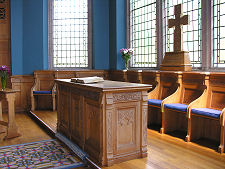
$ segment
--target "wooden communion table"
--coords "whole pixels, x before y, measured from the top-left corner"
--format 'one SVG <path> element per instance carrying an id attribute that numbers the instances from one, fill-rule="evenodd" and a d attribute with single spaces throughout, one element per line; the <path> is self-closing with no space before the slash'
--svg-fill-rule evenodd
<path id="1" fill-rule="evenodd" d="M 58 117 L 57 132 L 64 134 L 68 138 L 75 143 L 87 153 L 93 161 L 102 166 L 107 166 L 127 160 L 144 157 L 147 156 L 147 104 L 148 95 L 147 91 L 153 86 L 141 84 L 112 81 L 105 80 L 104 82 L 89 84 L 81 84 L 70 82 L 70 79 L 56 79 L 57 89 Z"/>
<path id="2" fill-rule="evenodd" d="M 15 99 L 17 90 L 10 89 L 6 88 L 5 90 L 0 90 L 0 133 L 6 132 L 5 131 L 3 127 L 3 126 L 7 126 L 7 134 L 5 138 L 3 139 L 8 139 L 16 137 L 21 136 L 18 132 L 15 120 Z M 2 112 L 2 100 L 5 99 L 6 99 L 8 103 L 8 122 L 3 121 Z"/>

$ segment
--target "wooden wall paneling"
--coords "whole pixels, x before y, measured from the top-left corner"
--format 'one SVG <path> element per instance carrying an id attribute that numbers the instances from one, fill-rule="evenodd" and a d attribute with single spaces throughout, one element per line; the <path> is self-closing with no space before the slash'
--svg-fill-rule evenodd
<path id="1" fill-rule="evenodd" d="M 127 76 L 126 72 L 128 71 L 125 70 L 109 70 L 109 80 L 116 81 L 120 81 L 127 82 Z"/>
<path id="2" fill-rule="evenodd" d="M 127 70 L 126 75 L 127 73 L 127 81 L 133 83 L 142 83 L 142 70 Z"/>
<path id="3" fill-rule="evenodd" d="M 76 71 L 61 70 L 58 70 L 54 72 L 55 74 L 55 79 L 70 79 L 75 77 L 76 75 Z"/>
<path id="4" fill-rule="evenodd" d="M 142 73 L 142 77 L 141 75 L 142 79 L 142 83 L 145 84 L 151 84 L 153 86 L 152 89 L 151 88 L 149 92 L 153 90 L 154 90 L 158 83 L 156 79 L 156 73 L 160 71 L 155 71 L 143 70 Z"/>
<path id="5" fill-rule="evenodd" d="M 107 75 L 107 71 L 103 70 L 80 70 L 75 72 L 77 78 L 78 76 L 78 78 L 80 77 L 83 78 L 81 77 L 86 77 L 97 76 L 105 78 L 103 79 L 108 79 Z"/>
<path id="6" fill-rule="evenodd" d="M 10 70 L 10 74 L 7 78 L 7 88 L 11 88 L 11 83 L 10 79 L 11 71 L 11 45 L 10 28 L 10 0 L 5 0 L 0 2 L 0 66 L 2 65 L 6 65 Z"/>
<path id="7" fill-rule="evenodd" d="M 31 75 L 14 75 L 16 76 L 11 76 L 12 89 L 18 90 L 18 92 L 16 92 L 16 103 L 15 101 L 16 112 L 22 112 L 30 110 L 31 106 L 31 96 L 30 98 L 31 87 L 33 86 L 34 82 L 34 77 Z"/>

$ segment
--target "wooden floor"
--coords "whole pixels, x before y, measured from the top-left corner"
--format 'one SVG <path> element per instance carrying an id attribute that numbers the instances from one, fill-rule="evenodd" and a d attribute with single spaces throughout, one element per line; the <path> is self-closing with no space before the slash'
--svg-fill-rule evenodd
<path id="1" fill-rule="evenodd" d="M 212 149 L 205 147 L 199 145 L 194 143 L 187 143 L 181 139 L 167 135 L 161 135 L 158 131 L 148 129 L 147 133 L 148 141 L 148 157 L 146 158 L 127 161 L 119 164 L 114 165 L 111 167 L 104 167 L 104 169 L 165 169 L 169 168 L 174 169 L 178 168 L 199 169 L 225 169 L 225 154 L 220 154 Z M 19 130 L 22 135 L 21 137 L 6 141 L 1 140 L 0 146 L 6 145 L 23 143 L 24 142 L 30 142 L 48 139 L 52 138 L 46 134 L 43 129 L 37 126 L 34 121 L 29 118 L 26 114 L 18 113 L 16 115 L 16 120 L 19 127 Z M 56 127 L 56 112 L 46 111 L 35 112 L 47 125 L 51 126 Z M 2 137 L 5 134 L 1 134 Z"/>
<path id="2" fill-rule="evenodd" d="M 16 123 L 18 127 L 18 130 L 21 135 L 20 137 L 15 138 L 7 140 L 4 140 L 6 133 L 1 133 L 0 136 L 0 146 L 5 146 L 9 145 L 20 144 L 25 143 L 38 141 L 52 139 L 46 132 L 29 117 L 28 114 L 24 113 L 16 113 L 15 119 L 16 117 Z M 5 113 L 3 113 L 3 118 L 6 122 L 7 120 L 7 114 Z"/>

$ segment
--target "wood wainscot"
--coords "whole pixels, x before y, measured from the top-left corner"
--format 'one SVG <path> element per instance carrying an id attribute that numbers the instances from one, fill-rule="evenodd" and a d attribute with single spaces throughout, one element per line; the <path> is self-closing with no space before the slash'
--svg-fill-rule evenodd
<path id="1" fill-rule="evenodd" d="M 118 81 L 128 82 L 127 81 L 127 73 L 126 75 L 127 70 L 109 70 L 109 80 Z"/>
<path id="2" fill-rule="evenodd" d="M 79 84 L 70 82 L 70 79 L 56 80 L 58 97 L 57 99 L 58 107 L 57 112 L 58 116 L 57 131 L 58 132 L 63 134 L 79 146 L 86 152 L 87 152 L 91 159 L 101 166 L 109 166 L 124 161 L 137 158 L 146 157 L 147 155 L 147 110 L 148 108 L 147 103 L 148 95 L 147 90 L 151 89 L 151 85 L 147 85 L 134 83 L 118 82 L 106 80 L 103 82 L 92 84 Z"/>
<path id="3" fill-rule="evenodd" d="M 15 76 L 11 76 L 12 89 L 17 90 L 16 94 L 15 107 L 15 111 L 18 112 L 24 112 L 30 110 L 31 106 L 31 101 L 30 92 L 34 82 L 34 77 L 31 75 L 13 75 Z"/>

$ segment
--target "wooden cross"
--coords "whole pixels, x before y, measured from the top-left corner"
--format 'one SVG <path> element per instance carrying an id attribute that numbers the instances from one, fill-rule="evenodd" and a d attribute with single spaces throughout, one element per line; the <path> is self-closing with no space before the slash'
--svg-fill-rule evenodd
<path id="1" fill-rule="evenodd" d="M 189 23 L 189 16 L 187 15 L 183 16 L 183 11 L 182 7 L 183 8 L 182 4 L 177 4 L 179 5 L 176 5 L 174 9 L 175 9 L 174 15 L 175 13 L 175 19 L 169 19 L 168 22 L 168 27 L 170 28 L 175 27 L 174 32 L 174 52 L 179 51 L 183 51 L 183 32 L 182 25 L 188 25 Z"/>

